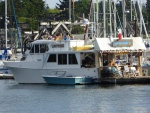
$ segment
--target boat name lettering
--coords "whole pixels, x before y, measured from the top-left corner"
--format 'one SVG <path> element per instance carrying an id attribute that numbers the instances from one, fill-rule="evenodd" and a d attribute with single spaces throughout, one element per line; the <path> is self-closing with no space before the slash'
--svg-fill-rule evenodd
<path id="1" fill-rule="evenodd" d="M 64 44 L 56 44 L 51 46 L 53 47 L 51 48 L 63 48 L 64 46 Z"/>
<path id="2" fill-rule="evenodd" d="M 129 47 L 133 46 L 133 40 L 131 39 L 124 39 L 120 40 L 115 40 L 113 43 L 113 47 Z"/>

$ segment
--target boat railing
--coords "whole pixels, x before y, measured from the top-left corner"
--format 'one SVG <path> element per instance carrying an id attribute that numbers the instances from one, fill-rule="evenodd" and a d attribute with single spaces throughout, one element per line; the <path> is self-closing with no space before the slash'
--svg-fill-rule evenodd
<path id="1" fill-rule="evenodd" d="M 62 76 L 66 74 L 66 71 L 53 71 L 49 74 L 52 75 L 58 75 Z"/>
<path id="2" fill-rule="evenodd" d="M 93 49 L 94 46 L 92 44 L 90 45 L 85 45 L 85 44 L 84 40 L 71 40 L 67 41 L 55 41 L 54 44 L 53 42 L 51 47 L 50 45 L 50 49 L 54 51 L 63 51 L 66 50 L 64 51 L 69 50 L 89 50 Z"/>

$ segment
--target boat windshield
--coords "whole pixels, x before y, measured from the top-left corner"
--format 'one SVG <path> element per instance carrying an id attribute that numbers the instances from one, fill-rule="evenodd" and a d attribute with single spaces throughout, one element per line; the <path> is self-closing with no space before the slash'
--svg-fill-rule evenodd
<path id="1" fill-rule="evenodd" d="M 48 45 L 46 44 L 36 44 L 34 45 L 33 45 L 30 51 L 30 53 L 46 53 L 44 52 L 48 51 Z"/>

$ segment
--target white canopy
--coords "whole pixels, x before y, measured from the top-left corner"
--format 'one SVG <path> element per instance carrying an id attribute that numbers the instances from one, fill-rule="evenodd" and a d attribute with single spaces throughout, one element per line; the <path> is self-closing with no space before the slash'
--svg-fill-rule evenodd
<path id="1" fill-rule="evenodd" d="M 116 51 L 121 52 L 141 52 L 146 50 L 145 44 L 143 42 L 141 37 L 134 37 L 130 38 L 132 37 L 126 37 L 128 38 L 124 38 L 117 42 L 118 38 L 110 38 L 112 39 L 108 38 L 96 38 L 95 43 L 95 50 L 98 50 L 102 52 L 118 52 Z M 116 44 L 120 43 L 118 42 L 123 43 L 123 46 L 116 46 Z M 128 43 L 131 45 L 126 44 Z"/>

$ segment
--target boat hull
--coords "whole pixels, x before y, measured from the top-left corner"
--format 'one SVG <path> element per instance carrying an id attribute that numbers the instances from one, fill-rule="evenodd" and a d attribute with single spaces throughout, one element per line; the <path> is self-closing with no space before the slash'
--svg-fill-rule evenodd
<path id="1" fill-rule="evenodd" d="M 90 77 L 65 77 L 51 76 L 43 76 L 43 77 L 46 82 L 46 83 L 51 84 L 56 84 L 65 85 L 69 85 L 84 84 L 91 84 L 92 82 L 92 78 Z"/>
<path id="2" fill-rule="evenodd" d="M 54 72 L 59 71 L 65 71 L 67 75 L 65 76 L 69 76 L 70 74 L 74 76 L 74 75 L 78 74 L 80 76 L 91 77 L 95 79 L 98 79 L 98 69 L 96 68 L 84 68 L 72 69 L 74 68 L 70 69 L 43 69 L 27 68 L 11 67 L 9 67 L 9 71 L 10 69 L 13 74 L 15 80 L 19 83 L 46 83 L 43 77 L 41 76 L 43 75 L 47 75 Z M 58 76 L 60 76 L 59 74 Z"/>

